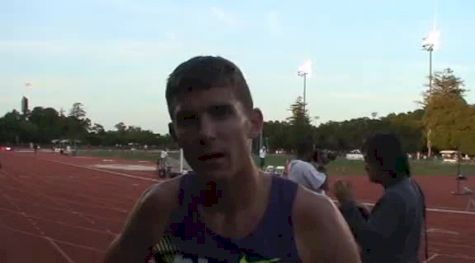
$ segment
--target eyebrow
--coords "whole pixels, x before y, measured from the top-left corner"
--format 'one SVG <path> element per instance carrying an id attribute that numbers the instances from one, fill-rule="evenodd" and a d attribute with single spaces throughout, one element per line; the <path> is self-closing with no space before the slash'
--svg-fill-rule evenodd
<path id="1" fill-rule="evenodd" d="M 176 111 L 175 114 L 175 118 L 178 117 L 180 117 L 186 115 L 192 115 L 196 113 L 194 111 L 186 110 L 178 110 L 180 111 Z"/>
<path id="2" fill-rule="evenodd" d="M 206 111 L 211 110 L 218 107 L 219 108 L 233 108 L 232 104 L 228 103 L 216 103 L 218 104 L 211 105 L 205 108 L 204 111 Z M 180 109 L 175 112 L 175 115 L 191 114 L 195 114 L 197 111 L 184 108 L 185 109 Z"/>
<path id="3" fill-rule="evenodd" d="M 209 106 L 207 109 L 207 110 L 215 108 L 233 108 L 231 104 L 227 103 L 221 103 L 223 104 L 218 104 Z"/>

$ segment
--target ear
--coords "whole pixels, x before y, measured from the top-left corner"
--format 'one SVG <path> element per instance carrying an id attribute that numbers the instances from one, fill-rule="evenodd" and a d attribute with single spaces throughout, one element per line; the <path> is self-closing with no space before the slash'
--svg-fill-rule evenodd
<path id="1" fill-rule="evenodd" d="M 168 125 L 169 133 L 175 142 L 177 142 L 177 139 L 173 123 L 171 121 Z"/>
<path id="2" fill-rule="evenodd" d="M 249 130 L 248 137 L 251 139 L 257 138 L 261 133 L 263 129 L 263 116 L 262 111 L 258 108 L 254 108 L 256 109 L 253 109 L 250 115 L 250 122 L 251 126 Z"/>

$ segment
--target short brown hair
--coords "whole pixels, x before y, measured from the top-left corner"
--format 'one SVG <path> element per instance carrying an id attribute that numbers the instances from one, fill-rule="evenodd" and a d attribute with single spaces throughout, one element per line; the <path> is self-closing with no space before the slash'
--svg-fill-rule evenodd
<path id="1" fill-rule="evenodd" d="M 253 100 L 247 83 L 240 69 L 235 64 L 228 60 L 218 56 L 198 56 L 190 59 L 179 65 L 169 76 L 166 88 L 166 97 L 169 114 L 172 119 L 174 118 L 173 114 L 176 98 L 188 91 L 206 89 L 214 87 L 232 87 L 237 97 L 243 105 L 245 109 L 250 112 L 253 108 Z"/>

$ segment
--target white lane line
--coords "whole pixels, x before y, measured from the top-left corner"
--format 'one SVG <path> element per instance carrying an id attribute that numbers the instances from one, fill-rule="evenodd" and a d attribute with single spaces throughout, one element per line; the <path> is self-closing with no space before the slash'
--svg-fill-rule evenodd
<path id="1" fill-rule="evenodd" d="M 17 209 L 20 213 L 32 226 L 34 228 L 39 231 L 40 235 L 42 238 L 47 240 L 52 246 L 54 248 L 69 262 L 67 263 L 75 263 L 67 254 L 67 253 L 60 248 L 50 237 L 46 235 L 44 231 L 39 227 L 37 221 L 29 217 L 27 213 L 17 205 L 9 198 L 4 194 L 2 195 L 4 198 L 6 200 Z"/>
<path id="2" fill-rule="evenodd" d="M 83 249 L 87 250 L 91 250 L 91 251 L 103 253 L 104 251 L 93 247 L 77 244 L 62 240 L 58 240 L 50 237 L 45 237 L 44 235 L 40 235 L 32 233 L 17 229 L 15 229 L 5 225 L 0 225 L 0 228 L 2 228 L 10 230 L 14 232 L 23 234 L 29 236 L 42 239 L 48 238 L 55 242 L 56 243 L 63 244 Z"/>
<path id="3" fill-rule="evenodd" d="M 155 179 L 142 177 L 140 176 L 136 176 L 124 173 L 113 171 L 106 170 L 83 166 L 69 163 L 59 161 L 43 159 L 42 160 L 50 162 L 58 163 L 63 165 L 90 170 L 94 171 L 107 173 L 121 176 L 134 179 L 146 181 L 155 182 L 159 182 L 159 180 Z"/>
<path id="4" fill-rule="evenodd" d="M 61 164 L 79 168 L 87 169 L 95 171 L 108 173 L 118 175 L 125 177 L 130 178 L 147 181 L 155 182 L 159 182 L 159 180 L 150 178 L 141 177 L 119 172 L 105 170 L 82 166 L 68 163 L 64 162 L 51 160 L 43 159 L 41 160 L 43 160 L 51 162 L 59 163 Z M 426 208 L 427 211 L 432 212 L 443 213 L 456 214 L 471 215 L 475 215 L 475 212 L 470 211 L 456 210 L 448 209 L 430 208 Z M 374 203 L 363 203 L 364 205 L 373 206 L 374 206 Z"/>
<path id="5" fill-rule="evenodd" d="M 56 248 L 61 255 L 69 262 L 67 263 L 75 263 L 68 255 L 65 251 L 63 251 L 59 245 L 53 240 L 49 237 L 47 237 L 45 236 L 44 238 L 49 241 L 52 246 Z"/>
<path id="6" fill-rule="evenodd" d="M 452 209 L 448 209 L 430 208 L 429 207 L 425 209 L 427 210 L 425 211 L 440 213 L 456 214 L 469 215 L 475 215 L 475 212 L 471 211 L 458 210 Z M 363 202 L 362 204 L 373 207 L 376 204 L 368 202 Z M 338 201 L 334 199 L 330 199 L 335 203 L 338 204 Z"/>
<path id="7" fill-rule="evenodd" d="M 434 228 L 430 228 L 426 230 L 428 231 L 426 232 L 431 233 L 438 233 L 443 234 L 456 235 L 460 235 L 460 233 L 455 231 L 446 230 L 444 229 Z"/>
<path id="8" fill-rule="evenodd" d="M 454 255 L 446 254 L 442 254 L 444 253 L 438 255 L 440 256 L 454 258 L 470 260 L 475 260 L 475 257 L 465 255 L 461 254 Z"/>
<path id="9" fill-rule="evenodd" d="M 431 256 L 425 261 L 424 262 L 424 263 L 428 263 L 429 262 L 438 256 L 439 254 L 436 253 Z"/>

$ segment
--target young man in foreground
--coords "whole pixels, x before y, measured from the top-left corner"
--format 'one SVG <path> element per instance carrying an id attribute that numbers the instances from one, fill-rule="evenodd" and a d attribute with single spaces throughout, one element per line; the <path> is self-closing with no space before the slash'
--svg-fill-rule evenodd
<path id="1" fill-rule="evenodd" d="M 169 76 L 166 93 L 168 108 L 171 117 L 170 132 L 184 152 L 185 157 L 194 172 L 176 178 L 153 186 L 145 192 L 135 206 L 122 233 L 112 244 L 106 256 L 106 262 L 144 262 L 151 254 L 157 262 L 340 262 L 359 262 L 356 246 L 350 231 L 340 213 L 326 197 L 318 196 L 290 181 L 262 173 L 252 159 L 250 141 L 261 133 L 263 122 L 261 113 L 254 109 L 250 91 L 239 68 L 224 58 L 207 56 L 193 58 L 179 65 Z"/>

